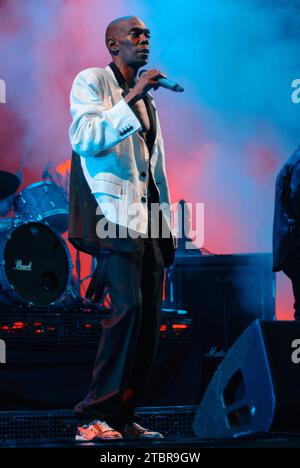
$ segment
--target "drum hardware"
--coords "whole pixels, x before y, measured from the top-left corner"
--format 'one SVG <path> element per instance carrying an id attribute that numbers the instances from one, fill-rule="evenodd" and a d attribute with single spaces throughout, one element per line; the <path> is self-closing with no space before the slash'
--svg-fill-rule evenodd
<path id="1" fill-rule="evenodd" d="M 70 295 L 71 293 L 74 300 L 74 304 L 78 307 L 82 307 L 91 306 L 97 310 L 98 310 L 98 305 L 93 301 L 91 301 L 84 296 L 81 295 L 81 285 L 86 281 L 92 277 L 94 273 L 92 273 L 85 277 L 81 279 L 81 265 L 80 252 L 77 248 L 76 253 L 75 265 L 76 275 L 76 280 L 74 280 L 74 287 L 70 289 Z"/>
<path id="2" fill-rule="evenodd" d="M 66 202 L 68 206 L 68 197 L 67 195 L 68 191 L 62 184 L 62 178 L 58 171 L 56 167 L 55 172 L 55 176 L 54 178 L 51 172 L 49 172 L 49 168 L 53 164 L 49 161 L 46 166 L 44 171 L 42 175 L 42 180 L 45 180 L 49 179 L 55 185 L 62 190 L 62 192 L 65 198 L 65 202 Z M 53 207 L 57 206 L 51 201 L 49 202 L 53 204 Z M 45 192 L 47 189 L 47 187 L 45 187 Z"/>

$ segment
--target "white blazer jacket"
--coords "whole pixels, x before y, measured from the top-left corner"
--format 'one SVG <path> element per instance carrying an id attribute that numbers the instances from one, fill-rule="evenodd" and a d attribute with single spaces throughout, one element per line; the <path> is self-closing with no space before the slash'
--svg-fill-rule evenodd
<path id="1" fill-rule="evenodd" d="M 105 69 L 97 68 L 89 68 L 79 73 L 74 81 L 70 96 L 71 112 L 73 120 L 69 132 L 70 139 L 73 150 L 80 155 L 81 163 L 84 175 L 102 213 L 112 222 L 121 225 L 131 228 L 135 231 L 142 233 L 146 232 L 148 220 L 147 199 L 147 180 L 141 175 L 147 173 L 149 162 L 149 152 L 146 142 L 139 133 L 141 125 L 134 113 L 124 100 L 122 94 L 123 90 L 118 83 L 111 68 L 108 65 Z M 156 136 L 150 160 L 150 166 L 155 184 L 158 190 L 160 207 L 171 230 L 170 213 L 170 198 L 165 166 L 164 146 L 158 117 L 156 116 Z"/>

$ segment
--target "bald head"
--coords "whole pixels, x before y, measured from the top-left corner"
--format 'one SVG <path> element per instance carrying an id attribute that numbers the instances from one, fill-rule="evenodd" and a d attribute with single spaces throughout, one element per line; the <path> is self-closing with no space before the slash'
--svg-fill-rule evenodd
<path id="1" fill-rule="evenodd" d="M 106 30 L 105 37 L 105 41 L 106 45 L 110 52 L 109 43 L 109 39 L 117 39 L 120 32 L 124 27 L 124 23 L 127 23 L 138 18 L 131 16 L 123 16 L 125 17 L 120 17 L 116 19 L 109 23 Z"/>

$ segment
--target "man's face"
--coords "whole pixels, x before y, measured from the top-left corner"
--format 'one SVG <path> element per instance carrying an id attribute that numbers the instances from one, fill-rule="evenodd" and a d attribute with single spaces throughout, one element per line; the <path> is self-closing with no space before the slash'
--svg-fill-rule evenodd
<path id="1" fill-rule="evenodd" d="M 150 31 L 143 22 L 136 18 L 135 18 L 122 22 L 119 26 L 118 38 L 119 50 L 118 55 L 126 65 L 131 66 L 135 68 L 139 68 L 147 64 L 150 50 Z"/>

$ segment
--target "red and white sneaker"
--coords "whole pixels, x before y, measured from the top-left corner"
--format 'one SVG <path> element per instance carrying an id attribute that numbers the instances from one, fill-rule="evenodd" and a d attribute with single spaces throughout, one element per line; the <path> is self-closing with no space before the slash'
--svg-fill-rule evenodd
<path id="1" fill-rule="evenodd" d="M 123 438 L 130 439 L 151 439 L 149 438 L 157 439 L 161 439 L 165 437 L 161 434 L 161 433 L 147 429 L 143 427 L 137 423 L 132 421 L 127 423 L 126 423 L 121 431 Z"/>
<path id="2" fill-rule="evenodd" d="M 110 440 L 121 439 L 123 438 L 122 434 L 111 427 L 105 422 L 98 420 L 94 420 L 88 424 L 81 426 L 77 427 L 77 433 L 75 439 L 77 441 L 105 440 Z"/>

